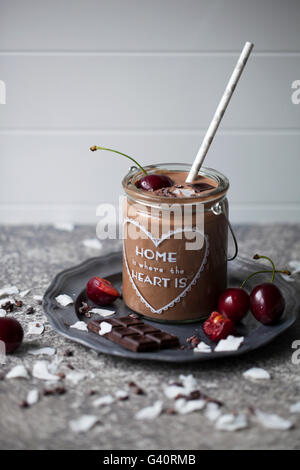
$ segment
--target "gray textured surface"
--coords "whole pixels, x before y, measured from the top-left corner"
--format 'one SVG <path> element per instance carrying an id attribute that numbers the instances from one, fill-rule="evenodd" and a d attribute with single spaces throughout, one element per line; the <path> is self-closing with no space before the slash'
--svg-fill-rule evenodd
<path id="1" fill-rule="evenodd" d="M 247 449 L 296 449 L 300 447 L 300 416 L 289 414 L 289 405 L 299 400 L 300 382 L 299 374 L 300 366 L 292 364 L 292 342 L 300 337 L 300 325 L 298 321 L 288 332 L 263 349 L 240 358 L 223 360 L 188 366 L 133 362 L 96 354 L 57 335 L 47 324 L 44 334 L 38 337 L 26 336 L 23 344 L 17 354 L 9 356 L 5 365 L 0 366 L 4 373 L 15 365 L 24 364 L 30 372 L 37 358 L 26 353 L 32 346 L 54 346 L 57 350 L 56 355 L 64 358 L 59 370 L 63 372 L 69 371 L 67 364 L 71 364 L 77 370 L 91 370 L 95 375 L 94 379 L 86 379 L 75 386 L 66 384 L 67 395 L 42 397 L 39 403 L 28 409 L 21 409 L 18 405 L 32 388 L 44 389 L 46 384 L 37 379 L 23 380 L 0 380 L 0 447 L 15 449 L 73 449 L 77 448 L 90 449 Z M 31 288 L 33 292 L 24 299 L 26 305 L 16 315 L 26 330 L 26 323 L 33 320 L 45 321 L 41 308 L 33 299 L 33 295 L 43 293 L 54 275 L 59 271 L 98 253 L 86 249 L 82 244 L 83 239 L 94 237 L 94 227 L 79 227 L 70 233 L 58 231 L 53 228 L 11 227 L 0 227 L 0 250 L 1 262 L 0 285 L 15 284 L 21 289 Z M 160 398 L 167 404 L 162 392 L 163 385 L 170 380 L 177 380 L 179 373 L 193 373 L 198 380 L 202 390 L 225 403 L 224 411 L 247 411 L 249 406 L 259 407 L 263 411 L 274 412 L 295 422 L 294 428 L 289 431 L 264 430 L 251 416 L 249 429 L 234 433 L 216 431 L 211 423 L 199 411 L 186 416 L 164 415 L 151 422 L 140 422 L 133 419 L 135 412 Z M 251 257 L 256 252 L 273 255 L 278 265 L 283 265 L 291 259 L 300 259 L 300 226 L 240 226 L 236 228 L 241 254 Z M 90 405 L 94 398 L 87 395 L 90 389 L 98 391 L 96 397 L 122 389 L 127 389 L 127 383 L 133 380 L 146 390 L 147 396 L 131 395 L 129 401 L 119 402 L 105 408 L 95 409 Z M 102 422 L 86 434 L 74 435 L 69 429 L 69 421 L 83 414 L 96 414 Z M 265 367 L 272 375 L 272 381 L 260 383 L 247 382 L 242 376 L 242 372 L 252 366 Z M 29 304 L 36 308 L 36 314 L 25 317 L 24 312 Z M 115 241 L 104 245 L 103 253 L 117 247 Z M 75 356 L 67 358 L 62 354 L 70 348 Z M 213 382 L 217 387 L 209 388 Z"/>

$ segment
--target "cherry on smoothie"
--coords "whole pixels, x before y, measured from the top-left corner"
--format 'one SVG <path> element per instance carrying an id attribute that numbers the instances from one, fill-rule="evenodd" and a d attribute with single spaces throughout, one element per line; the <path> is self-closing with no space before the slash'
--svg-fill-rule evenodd
<path id="1" fill-rule="evenodd" d="M 215 310 L 203 324 L 203 329 L 206 335 L 213 341 L 218 341 L 225 338 L 234 332 L 234 323 L 228 318 L 216 311 Z"/>
<path id="2" fill-rule="evenodd" d="M 252 291 L 250 295 L 250 309 L 255 318 L 260 322 L 266 325 L 270 325 L 277 322 L 283 314 L 285 306 L 285 301 L 280 290 L 273 282 L 275 277 L 275 273 L 279 272 L 290 276 L 290 272 L 286 270 L 276 270 L 273 262 L 269 257 L 257 254 L 252 258 L 259 259 L 263 258 L 268 260 L 272 266 L 272 271 L 264 270 L 252 274 L 242 283 L 242 288 L 249 278 L 260 272 L 272 272 L 271 282 L 257 285 Z"/>
<path id="3" fill-rule="evenodd" d="M 98 305 L 104 306 L 110 304 L 120 297 L 120 294 L 117 289 L 113 286 L 111 282 L 105 279 L 95 276 L 88 280 L 86 287 L 86 291 L 88 298 Z"/>
<path id="4" fill-rule="evenodd" d="M 250 303 L 249 295 L 244 289 L 240 288 L 227 288 L 221 295 L 218 301 L 218 311 L 234 322 L 240 321 L 247 313 L 249 309 Z"/>
<path id="5" fill-rule="evenodd" d="M 147 174 L 149 175 L 143 177 L 139 180 L 137 181 L 136 186 L 141 189 L 148 191 L 153 191 L 167 187 L 171 187 L 174 183 L 171 178 L 170 179 L 167 175 L 159 174 Z"/>
<path id="6" fill-rule="evenodd" d="M 4 342 L 6 349 L 6 353 L 12 353 L 21 345 L 23 338 L 24 334 L 23 329 L 21 325 L 18 321 L 13 318 L 9 317 L 0 318 L 0 340 Z"/>

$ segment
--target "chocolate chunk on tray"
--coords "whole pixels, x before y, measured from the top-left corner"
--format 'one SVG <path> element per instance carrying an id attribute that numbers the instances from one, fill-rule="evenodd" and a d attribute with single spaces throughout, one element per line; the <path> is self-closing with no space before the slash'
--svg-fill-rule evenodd
<path id="1" fill-rule="evenodd" d="M 144 323 L 140 319 L 129 316 L 119 317 L 119 318 L 100 320 L 93 320 L 88 322 L 88 330 L 98 334 L 100 330 L 100 324 L 104 321 L 112 325 L 112 330 L 102 336 L 123 347 L 134 352 L 145 352 L 168 348 L 179 347 L 179 339 L 174 335 L 165 332 L 159 329 Z"/>

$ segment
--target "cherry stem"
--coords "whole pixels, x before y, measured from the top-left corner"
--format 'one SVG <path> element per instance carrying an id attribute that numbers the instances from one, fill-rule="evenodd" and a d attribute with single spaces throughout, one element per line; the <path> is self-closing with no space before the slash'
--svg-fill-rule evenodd
<path id="1" fill-rule="evenodd" d="M 262 258 L 267 260 L 271 263 L 273 272 L 272 273 L 271 284 L 274 280 L 275 276 L 275 267 L 274 263 L 269 257 L 262 255 L 255 254 L 253 257 L 253 259 L 257 260 L 258 259 L 262 259 Z"/>
<path id="2" fill-rule="evenodd" d="M 129 159 L 136 164 L 145 175 L 147 175 L 148 174 L 144 168 L 132 157 L 121 152 L 113 149 L 102 147 L 97 146 L 93 146 L 89 148 L 91 151 L 102 150 L 113 152 L 118 154 L 124 156 Z"/>
<path id="3" fill-rule="evenodd" d="M 240 287 L 241 288 L 243 288 L 246 283 L 249 279 L 255 275 L 262 273 L 271 273 L 271 272 L 275 274 L 275 272 L 277 273 L 281 273 L 287 275 L 291 275 L 291 272 L 287 270 L 273 270 L 275 271 L 267 270 L 262 270 L 255 272 L 249 275 L 243 282 Z"/>

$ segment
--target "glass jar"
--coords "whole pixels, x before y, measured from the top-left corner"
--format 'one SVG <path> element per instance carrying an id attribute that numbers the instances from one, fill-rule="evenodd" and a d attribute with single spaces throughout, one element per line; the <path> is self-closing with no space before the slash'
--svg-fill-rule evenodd
<path id="1" fill-rule="evenodd" d="M 213 183 L 214 188 L 200 193 L 193 197 L 167 197 L 138 189 L 135 184 L 143 175 L 138 168 L 132 167 L 122 182 L 125 193 L 123 212 L 123 232 L 124 238 L 123 261 L 123 298 L 126 305 L 134 311 L 150 319 L 163 322 L 186 322 L 197 321 L 206 317 L 216 308 L 218 297 L 226 287 L 227 279 L 228 215 L 228 202 L 226 196 L 229 185 L 228 179 L 214 169 L 202 168 L 199 174 Z M 190 165 L 168 163 L 145 167 L 147 173 L 166 173 L 171 177 L 177 172 L 188 174 Z"/>

